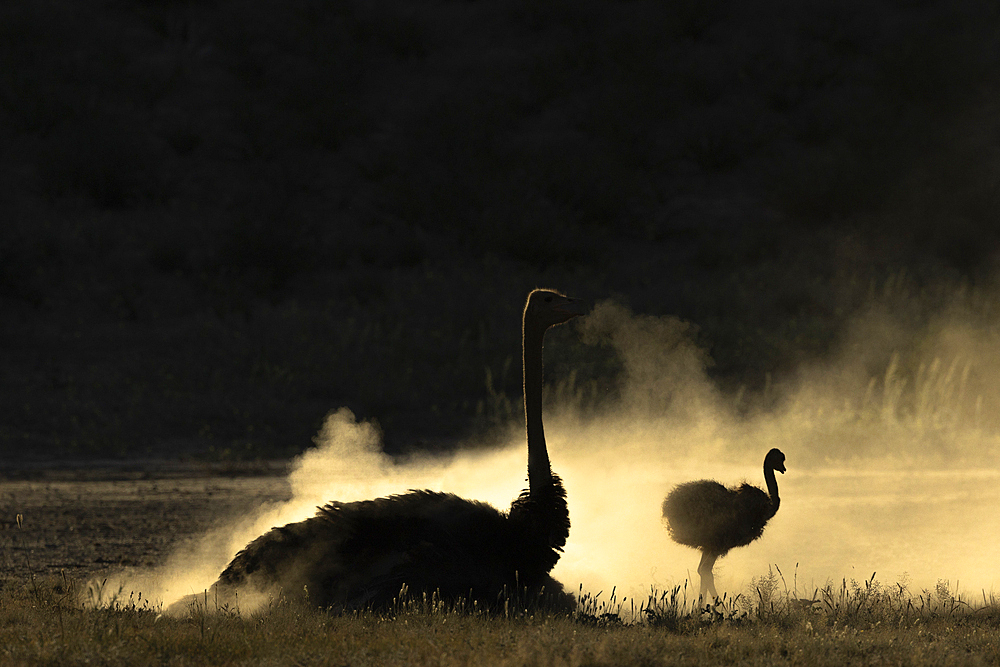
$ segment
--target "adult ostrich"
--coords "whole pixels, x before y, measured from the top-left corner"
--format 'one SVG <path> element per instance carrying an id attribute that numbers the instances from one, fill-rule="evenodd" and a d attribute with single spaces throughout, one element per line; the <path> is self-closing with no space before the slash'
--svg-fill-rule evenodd
<path id="1" fill-rule="evenodd" d="M 701 581 L 699 596 L 703 598 L 708 591 L 715 600 L 718 596 L 714 582 L 713 567 L 717 559 L 724 556 L 732 548 L 747 545 L 761 536 L 766 524 L 779 508 L 780 502 L 774 470 L 785 473 L 785 455 L 776 448 L 770 450 L 765 457 L 763 467 L 767 493 L 755 486 L 745 483 L 737 487 L 728 488 L 713 480 L 700 480 L 680 484 L 668 494 L 662 505 L 662 516 L 667 525 L 670 536 L 675 542 L 702 550 L 702 556 L 698 569 Z"/>
<path id="2" fill-rule="evenodd" d="M 290 598 L 306 593 L 310 604 L 337 611 L 388 607 L 404 587 L 412 594 L 437 594 L 443 600 L 468 599 L 489 609 L 503 603 L 502 597 L 526 593 L 542 602 L 565 609 L 573 600 L 548 573 L 557 561 L 568 536 L 569 522 L 564 486 L 551 470 L 542 424 L 543 340 L 546 329 L 583 314 L 581 301 L 550 290 L 536 289 L 529 294 L 523 314 L 522 339 L 524 405 L 527 428 L 528 486 L 504 513 L 482 502 L 466 500 L 452 494 L 420 490 L 373 500 L 326 504 L 311 518 L 272 529 L 249 544 L 234 557 L 207 594 L 188 596 L 172 606 L 170 611 L 184 611 L 200 598 L 214 604 L 246 607 L 254 596 L 283 593 Z"/>

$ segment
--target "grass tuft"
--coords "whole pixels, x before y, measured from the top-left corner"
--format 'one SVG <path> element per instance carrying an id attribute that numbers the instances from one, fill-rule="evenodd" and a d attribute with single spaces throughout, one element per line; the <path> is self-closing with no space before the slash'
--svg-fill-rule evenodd
<path id="1" fill-rule="evenodd" d="M 0 661 L 15 664 L 288 664 L 413 665 L 514 664 L 676 664 L 679 656 L 692 656 L 702 665 L 787 662 L 793 655 L 800 664 L 855 664 L 861 655 L 891 663 L 926 665 L 943 663 L 945 656 L 959 652 L 971 661 L 993 656 L 995 631 L 1000 619 L 1000 603 L 985 591 L 980 601 L 965 600 L 943 579 L 932 589 L 911 594 L 905 582 L 883 585 L 874 575 L 863 581 L 843 580 L 803 594 L 776 566 L 752 580 L 745 591 L 712 605 L 700 606 L 683 584 L 661 592 L 653 589 L 642 605 L 623 597 L 580 591 L 575 614 L 553 613 L 532 607 L 530 597 L 512 596 L 504 613 L 487 613 L 474 604 L 446 603 L 436 595 L 412 596 L 404 588 L 395 607 L 385 612 L 330 613 L 278 600 L 249 615 L 222 608 L 206 614 L 213 601 L 183 618 L 162 617 L 156 604 L 138 593 L 107 589 L 105 582 L 85 589 L 69 577 L 0 577 Z"/>

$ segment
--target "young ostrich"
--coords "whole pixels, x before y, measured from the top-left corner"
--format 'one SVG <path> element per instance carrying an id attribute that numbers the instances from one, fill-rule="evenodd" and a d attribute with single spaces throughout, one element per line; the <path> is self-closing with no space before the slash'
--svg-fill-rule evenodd
<path id="1" fill-rule="evenodd" d="M 765 457 L 763 466 L 767 493 L 755 486 L 745 483 L 737 487 L 728 488 L 713 480 L 700 480 L 681 484 L 668 494 L 662 505 L 662 515 L 671 537 L 675 542 L 702 550 L 702 556 L 698 569 L 701 581 L 699 597 L 704 598 L 707 591 L 715 600 L 719 597 L 714 584 L 713 568 L 717 559 L 724 556 L 732 548 L 747 545 L 761 536 L 766 524 L 779 508 L 780 502 L 774 470 L 785 473 L 785 455 L 778 449 L 771 449 Z"/>
<path id="2" fill-rule="evenodd" d="M 310 519 L 275 528 L 254 540 L 235 556 L 206 596 L 189 596 L 172 606 L 172 611 L 184 611 L 200 598 L 235 607 L 240 596 L 281 592 L 293 595 L 307 591 L 309 603 L 337 611 L 389 607 L 405 587 L 412 594 L 436 594 L 443 600 L 467 599 L 489 608 L 503 603 L 502 596 L 525 590 L 553 606 L 568 609 L 574 601 L 548 573 L 557 562 L 569 532 L 568 507 L 560 478 L 551 471 L 542 424 L 543 340 L 546 330 L 584 313 L 580 301 L 554 291 L 536 289 L 529 294 L 522 318 L 523 381 L 528 453 L 528 486 L 504 513 L 482 502 L 466 500 L 452 494 L 423 490 L 366 501 L 326 504 Z"/>

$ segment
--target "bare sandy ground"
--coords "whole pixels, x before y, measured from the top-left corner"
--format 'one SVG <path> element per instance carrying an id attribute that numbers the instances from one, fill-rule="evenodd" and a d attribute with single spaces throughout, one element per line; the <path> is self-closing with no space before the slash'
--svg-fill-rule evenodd
<path id="1" fill-rule="evenodd" d="M 238 470 L 191 466 L 94 467 L 5 471 L 0 476 L 0 581 L 25 582 L 29 576 L 67 576 L 80 582 L 127 582 L 127 587 L 166 599 L 207 587 L 234 552 L 270 526 L 301 518 L 323 500 L 381 496 L 405 488 L 444 488 L 503 507 L 504 491 L 522 463 L 519 451 L 505 458 L 493 457 L 456 466 L 451 472 L 421 477 L 407 468 L 390 467 L 372 488 L 351 488 L 343 470 L 332 470 L 330 457 L 306 468 L 322 470 L 314 489 L 299 476 L 300 494 L 288 510 L 295 478 L 284 463 Z M 916 595 L 943 581 L 967 600 L 981 601 L 997 594 L 996 562 L 1000 555 L 994 536 L 1000 531 L 1000 470 L 925 470 L 791 469 L 782 481 L 782 508 L 759 542 L 733 552 L 717 565 L 716 579 L 731 594 L 752 593 L 753 579 L 778 566 L 790 587 L 807 597 L 826 585 L 875 577 L 886 585 L 904 584 Z M 576 467 L 563 465 L 574 521 L 569 544 L 553 575 L 570 590 L 611 591 L 643 601 L 652 584 L 662 591 L 696 577 L 697 552 L 671 542 L 660 522 L 657 499 L 673 482 L 693 478 L 699 470 L 650 465 L 607 472 L 608 466 L 579 455 Z M 200 557 L 217 543 L 209 567 L 191 566 L 191 580 L 178 579 L 188 565 L 170 560 L 179 554 Z M 740 468 L 701 465 L 700 472 L 724 480 L 738 480 Z M 501 480 L 494 491 L 485 475 Z M 600 470 L 603 481 L 595 484 L 592 470 Z M 326 491 L 331 478 L 337 489 Z M 362 468 L 377 469 L 369 460 Z"/>
<path id="2" fill-rule="evenodd" d="M 169 554 L 206 531 L 267 502 L 288 500 L 290 489 L 280 466 L 274 465 L 222 473 L 208 468 L 177 466 L 156 468 L 148 466 L 20 470 L 0 478 L 0 577 L 65 574 L 80 579 L 110 574 L 127 567 L 150 567 L 162 565 Z M 16 515 L 22 515 L 19 528 Z"/>

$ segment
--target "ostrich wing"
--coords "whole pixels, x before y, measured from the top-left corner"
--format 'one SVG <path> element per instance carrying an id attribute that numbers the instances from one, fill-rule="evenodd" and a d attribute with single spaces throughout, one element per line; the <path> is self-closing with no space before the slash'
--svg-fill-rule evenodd
<path id="1" fill-rule="evenodd" d="M 257 591 L 272 591 L 279 588 L 291 594 L 307 589 L 312 603 L 339 608 L 389 605 L 405 584 L 411 591 L 441 592 L 442 597 L 473 596 L 491 604 L 499 593 L 514 586 L 512 562 L 519 542 L 507 517 L 488 505 L 461 499 L 454 495 L 424 491 L 414 491 L 403 495 L 351 503 L 332 503 L 320 508 L 315 517 L 271 530 L 240 551 L 219 578 L 219 587 L 230 588 L 248 586 Z"/>

